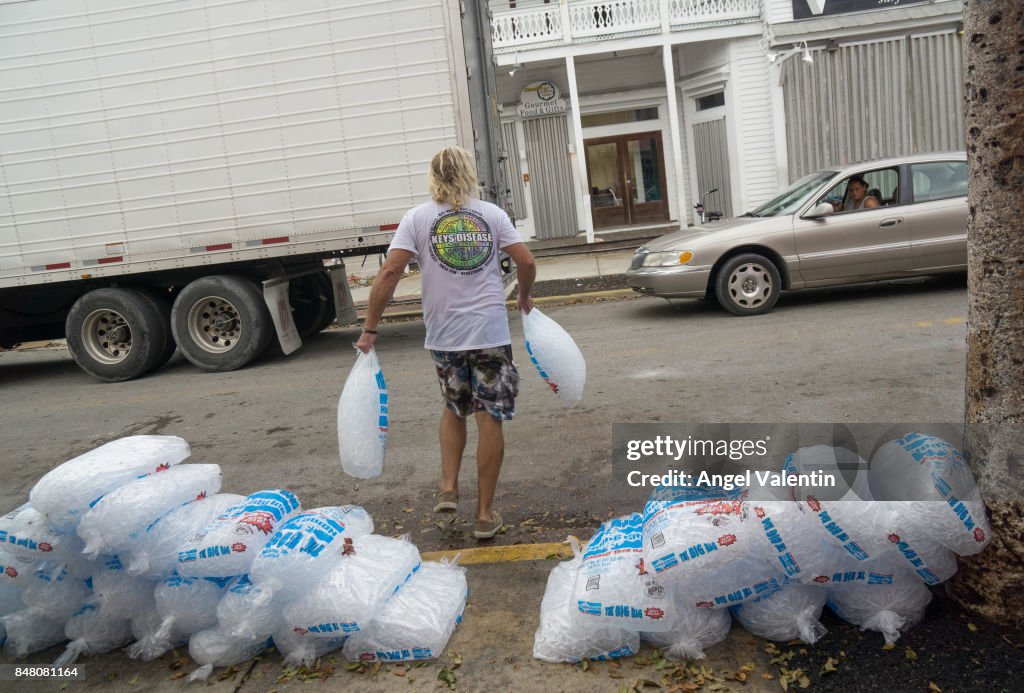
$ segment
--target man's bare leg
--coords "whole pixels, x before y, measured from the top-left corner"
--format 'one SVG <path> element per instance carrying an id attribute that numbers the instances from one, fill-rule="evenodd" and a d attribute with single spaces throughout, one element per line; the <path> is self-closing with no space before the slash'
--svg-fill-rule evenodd
<path id="1" fill-rule="evenodd" d="M 502 422 L 484 410 L 475 414 L 479 434 L 477 450 L 478 484 L 478 497 L 476 511 L 476 519 L 489 522 L 493 520 L 493 501 L 503 459 L 504 449 Z"/>
<path id="2" fill-rule="evenodd" d="M 440 423 L 439 434 L 441 453 L 442 478 L 440 492 L 453 491 L 458 494 L 458 478 L 467 436 L 465 419 L 461 418 L 450 409 L 445 406 Z"/>

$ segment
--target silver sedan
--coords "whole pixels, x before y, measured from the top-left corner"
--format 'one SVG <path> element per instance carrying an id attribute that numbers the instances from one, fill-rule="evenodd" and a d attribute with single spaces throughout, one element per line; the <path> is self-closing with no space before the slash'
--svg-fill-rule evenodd
<path id="1" fill-rule="evenodd" d="M 877 161 L 812 173 L 797 181 L 778 196 L 745 215 L 665 235 L 636 250 L 627 274 L 629 286 L 640 293 L 667 298 L 715 298 L 723 308 L 737 315 L 757 315 L 773 309 L 781 291 L 966 271 L 967 166 L 964 152 L 921 155 Z"/>

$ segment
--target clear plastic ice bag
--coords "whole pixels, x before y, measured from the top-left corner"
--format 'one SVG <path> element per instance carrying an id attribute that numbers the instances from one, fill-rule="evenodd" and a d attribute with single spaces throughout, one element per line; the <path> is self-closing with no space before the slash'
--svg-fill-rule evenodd
<path id="1" fill-rule="evenodd" d="M 50 527 L 44 515 L 32 507 L 30 503 L 26 503 L 0 518 L 0 550 L 28 560 L 50 560 L 59 555 L 66 555 L 67 550 L 81 552 L 81 543 L 73 533 L 59 531 Z"/>
<path id="2" fill-rule="evenodd" d="M 284 608 L 285 624 L 320 637 L 331 637 L 358 632 L 367 626 L 386 599 L 396 592 L 420 566 L 419 552 L 410 541 L 376 535 L 366 535 L 346 542 L 344 555 L 308 594 L 289 604 Z"/>
<path id="3" fill-rule="evenodd" d="M 218 464 L 181 464 L 127 483 L 111 491 L 96 503 L 81 519 L 77 527 L 77 533 L 85 543 L 83 553 L 92 558 L 101 554 L 115 555 L 142 540 L 150 526 L 166 514 L 192 500 L 214 494 L 221 489 L 222 473 Z"/>
<path id="4" fill-rule="evenodd" d="M 888 551 L 888 542 L 885 537 L 885 513 L 883 507 L 873 500 L 868 483 L 868 464 L 855 453 L 845 448 L 822 445 L 799 448 L 787 457 L 783 470 L 786 475 L 811 475 L 815 473 L 830 476 L 836 480 L 836 487 L 830 488 L 823 485 L 794 486 L 792 497 L 799 502 L 803 509 L 818 520 L 817 528 L 823 538 L 842 549 L 857 560 L 866 561 Z"/>
<path id="5" fill-rule="evenodd" d="M 441 656 L 455 628 L 461 621 L 468 594 L 465 569 L 455 565 L 426 561 L 398 592 L 382 606 L 366 628 L 348 638 L 343 651 L 344 655 L 350 662 L 367 661 L 403 661 L 436 659 Z"/>
<path id="6" fill-rule="evenodd" d="M 127 649 L 130 657 L 146 660 L 155 659 L 194 633 L 217 625 L 216 607 L 221 598 L 234 578 L 196 578 L 173 575 L 159 583 L 154 590 L 155 608 L 161 620 L 157 628 Z"/>
<path id="7" fill-rule="evenodd" d="M 344 635 L 332 638 L 324 638 L 298 633 L 289 626 L 281 625 L 274 633 L 272 638 L 274 645 L 282 655 L 284 665 L 293 667 L 313 665 L 318 658 L 337 650 L 345 644 L 348 636 Z"/>
<path id="8" fill-rule="evenodd" d="M 175 436 L 142 435 L 117 439 L 63 463 L 40 478 L 30 492 L 30 502 L 33 508 L 45 515 L 50 526 L 61 531 L 72 531 L 94 502 L 116 488 L 140 477 L 177 464 L 191 455 L 187 441 Z"/>
<path id="9" fill-rule="evenodd" d="M 94 603 L 88 603 L 65 624 L 65 635 L 70 641 L 65 650 L 53 663 L 53 667 L 68 667 L 83 655 L 91 656 L 108 652 L 129 643 L 133 639 L 129 619 L 119 615 L 112 615 L 105 609 Z"/>
<path id="10" fill-rule="evenodd" d="M 294 513 L 300 510 L 299 500 L 288 490 L 275 489 L 256 492 L 230 508 L 192 536 L 187 538 L 179 548 L 176 569 L 179 574 L 198 577 L 226 577 L 247 574 L 255 557 L 279 527 Z"/>
<path id="11" fill-rule="evenodd" d="M 838 584 L 833 583 L 828 586 L 828 607 L 843 620 L 867 630 L 874 630 L 882 633 L 887 644 L 896 642 L 899 636 L 921 620 L 932 597 L 931 591 L 910 571 L 901 568 L 893 573 L 890 583 L 872 584 L 857 581 Z"/>
<path id="12" fill-rule="evenodd" d="M 874 497 L 888 502 L 891 528 L 898 533 L 903 532 L 939 543 L 960 555 L 971 555 L 981 552 L 990 542 L 992 531 L 987 519 L 985 507 L 971 471 L 963 454 L 949 443 L 939 438 L 918 433 L 910 433 L 879 448 L 872 457 L 869 480 Z"/>
<path id="13" fill-rule="evenodd" d="M 67 617 L 54 617 L 37 608 L 29 607 L 28 608 L 0 617 L 0 631 L 5 633 L 4 651 L 10 657 L 20 659 L 36 652 L 50 648 L 66 640 L 64 629 Z"/>
<path id="14" fill-rule="evenodd" d="M 290 599 L 297 598 L 314 586 L 340 556 L 344 546 L 343 538 L 355 538 L 372 533 L 373 525 L 369 515 L 363 508 L 355 506 L 317 508 L 296 514 L 282 524 L 255 558 L 249 572 L 251 582 L 272 593 L 282 593 L 283 597 Z"/>
<path id="15" fill-rule="evenodd" d="M 644 521 L 643 515 L 636 513 L 603 523 L 583 551 L 573 596 L 580 621 L 596 625 L 619 626 L 638 631 L 663 631 L 672 617 L 673 605 L 668 593 L 645 561 L 642 536 Z"/>
<path id="16" fill-rule="evenodd" d="M 555 321 L 535 307 L 528 313 L 522 315 L 526 351 L 541 376 L 552 390 L 564 401 L 570 405 L 574 405 L 582 399 L 586 378 L 586 363 L 581 351 L 571 336 Z"/>
<path id="17" fill-rule="evenodd" d="M 126 551 L 120 554 L 130 574 L 159 579 L 169 577 L 176 570 L 179 548 L 186 539 L 193 536 L 230 508 L 244 501 L 246 497 L 235 494 L 217 493 L 200 499 L 196 499 L 166 514 L 148 529 L 145 534 Z"/>
<path id="18" fill-rule="evenodd" d="M 778 642 L 786 642 L 799 639 L 808 644 L 813 644 L 826 634 L 827 630 L 819 621 L 827 599 L 827 593 L 824 587 L 790 582 L 783 585 L 777 590 L 731 608 L 733 616 L 753 635 Z"/>
<path id="19" fill-rule="evenodd" d="M 574 560 L 562 562 L 555 566 L 549 576 L 541 605 L 539 626 L 535 634 L 533 656 L 541 661 L 578 663 L 584 659 L 599 661 L 631 656 L 639 651 L 639 633 L 622 628 L 581 623 L 576 614 L 574 592 L 580 561 L 578 556 Z"/>
<path id="20" fill-rule="evenodd" d="M 354 365 L 347 376 L 339 400 L 337 414 L 337 423 L 340 459 L 343 471 L 350 476 L 361 479 L 374 478 L 382 474 L 386 448 L 389 417 L 389 408 L 387 388 L 375 350 L 371 348 L 368 353 L 359 352 Z"/>
<path id="21" fill-rule="evenodd" d="M 664 649 L 669 658 L 678 660 L 695 659 L 702 659 L 706 656 L 704 650 L 726 639 L 730 631 L 732 620 L 727 609 L 710 609 L 697 607 L 689 603 L 690 599 L 674 595 L 674 615 L 666 631 L 657 633 L 645 632 L 641 633 L 642 639 Z M 684 588 L 685 583 L 678 583 L 670 589 L 675 593 Z"/>
<path id="22" fill-rule="evenodd" d="M 698 487 L 658 487 L 645 505 L 643 533 L 644 553 L 647 567 L 666 583 L 720 570 L 746 556 L 750 550 L 753 538 L 744 521 L 743 489 L 728 491 L 718 487 L 702 486 Z"/>
<path id="23" fill-rule="evenodd" d="M 189 640 L 189 653 L 191 658 L 201 666 L 188 677 L 188 682 L 206 681 L 215 666 L 231 666 L 252 659 L 272 645 L 272 641 L 268 638 L 253 640 L 233 637 L 214 627 L 193 634 Z"/>

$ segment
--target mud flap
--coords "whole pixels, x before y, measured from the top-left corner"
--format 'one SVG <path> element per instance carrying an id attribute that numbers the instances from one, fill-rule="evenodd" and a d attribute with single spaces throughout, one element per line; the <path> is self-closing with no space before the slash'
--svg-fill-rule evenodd
<path id="1" fill-rule="evenodd" d="M 293 320 L 289 299 L 289 282 L 287 278 L 267 280 L 263 282 L 263 297 L 272 318 L 276 333 L 283 353 L 287 355 L 298 349 L 303 344 Z"/>
<path id="2" fill-rule="evenodd" d="M 336 310 L 337 321 L 339 325 L 355 323 L 357 319 L 356 312 L 348 282 L 346 269 L 343 261 L 337 260 L 338 264 L 328 269 L 334 294 L 334 303 Z"/>

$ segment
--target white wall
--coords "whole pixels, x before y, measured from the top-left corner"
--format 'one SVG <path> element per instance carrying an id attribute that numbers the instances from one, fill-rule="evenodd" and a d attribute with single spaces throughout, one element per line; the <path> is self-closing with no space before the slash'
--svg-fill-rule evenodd
<path id="1" fill-rule="evenodd" d="M 731 68 L 732 90 L 734 97 L 734 108 L 729 108 L 729 114 L 735 114 L 737 121 L 738 146 L 736 148 L 739 159 L 734 175 L 740 174 L 741 200 L 734 199 L 734 213 L 741 214 L 768 200 L 777 193 L 780 185 L 775 146 L 775 126 L 782 127 L 781 123 L 776 125 L 773 120 L 769 64 L 755 39 L 736 39 L 732 45 L 733 59 Z"/>
<path id="2" fill-rule="evenodd" d="M 729 59 L 729 48 L 730 41 L 708 41 L 681 46 L 679 50 L 680 64 L 679 77 L 683 79 L 706 70 L 723 66 Z"/>
<path id="3" fill-rule="evenodd" d="M 768 23 L 773 23 L 793 21 L 793 0 L 764 0 L 765 13 L 765 17 Z"/>

